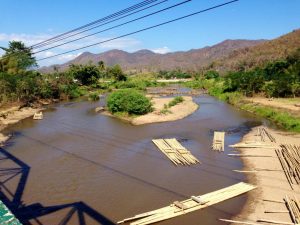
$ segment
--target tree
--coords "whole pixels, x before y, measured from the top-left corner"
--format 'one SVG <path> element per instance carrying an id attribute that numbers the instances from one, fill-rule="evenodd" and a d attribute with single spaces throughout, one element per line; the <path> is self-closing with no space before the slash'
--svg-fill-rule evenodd
<path id="1" fill-rule="evenodd" d="M 11 74 L 16 74 L 29 69 L 33 68 L 37 66 L 36 60 L 32 53 L 30 48 L 26 47 L 24 43 L 17 41 L 10 41 L 9 44 L 8 48 L 0 47 L 2 49 L 6 52 L 0 60 L 0 71 L 5 72 L 7 72 Z"/>
<path id="2" fill-rule="evenodd" d="M 98 62 L 98 67 L 100 71 L 104 71 L 105 69 L 105 65 L 104 60 L 103 62 L 102 60 Z"/>
<path id="3" fill-rule="evenodd" d="M 294 98 L 298 95 L 300 94 L 300 82 L 296 82 L 296 83 L 291 84 L 291 91 L 293 95 Z"/>
<path id="4" fill-rule="evenodd" d="M 117 81 L 126 81 L 127 79 L 127 77 L 123 72 L 119 64 L 115 65 L 115 66 L 108 68 L 107 74 L 108 72 L 108 76 L 112 77 Z"/>
<path id="5" fill-rule="evenodd" d="M 94 84 L 100 78 L 100 74 L 98 68 L 94 65 L 88 64 L 90 65 L 76 65 L 72 64 L 69 68 L 68 73 L 80 81 L 83 85 L 87 85 Z"/>
<path id="6" fill-rule="evenodd" d="M 102 61 L 102 60 L 98 62 L 98 68 L 100 75 L 100 77 L 105 78 L 106 78 L 107 73 L 106 68 L 104 61 Z"/>
<path id="7" fill-rule="evenodd" d="M 213 70 L 209 70 L 211 71 L 207 71 L 205 74 L 205 78 L 208 79 L 214 79 L 219 77 L 220 76 L 218 72 Z"/>

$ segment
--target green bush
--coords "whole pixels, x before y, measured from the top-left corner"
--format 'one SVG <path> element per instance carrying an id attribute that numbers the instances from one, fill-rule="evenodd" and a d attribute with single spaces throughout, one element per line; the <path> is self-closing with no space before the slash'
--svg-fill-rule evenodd
<path id="1" fill-rule="evenodd" d="M 122 81 L 116 82 L 114 83 L 114 87 L 117 89 L 123 89 L 132 88 L 144 91 L 148 87 L 153 87 L 157 86 L 157 82 L 155 81 L 145 79 L 137 78 L 131 78 L 126 81 Z"/>
<path id="2" fill-rule="evenodd" d="M 212 71 L 207 71 L 204 76 L 205 76 L 206 79 L 215 79 L 221 76 L 219 74 L 217 71 L 211 70 Z"/>
<path id="3" fill-rule="evenodd" d="M 119 90 L 114 92 L 109 95 L 107 100 L 107 104 L 109 111 L 113 113 L 122 112 L 127 112 L 128 114 L 137 115 L 142 115 L 147 113 L 151 111 L 152 109 L 152 105 L 149 99 L 144 96 L 143 94 L 138 91 L 129 89 L 122 89 L 124 90 Z"/>
<path id="4" fill-rule="evenodd" d="M 175 97 L 170 103 L 169 101 L 168 107 L 172 107 L 184 101 L 183 97 L 182 96 L 179 96 Z"/>
<path id="5" fill-rule="evenodd" d="M 184 86 L 188 87 L 186 88 L 199 89 L 204 88 L 204 86 L 202 80 L 192 80 L 194 81 L 189 81 L 184 83 Z"/>
<path id="6" fill-rule="evenodd" d="M 98 93 L 94 92 L 92 93 L 90 93 L 88 99 L 91 101 L 98 101 L 100 98 Z"/>

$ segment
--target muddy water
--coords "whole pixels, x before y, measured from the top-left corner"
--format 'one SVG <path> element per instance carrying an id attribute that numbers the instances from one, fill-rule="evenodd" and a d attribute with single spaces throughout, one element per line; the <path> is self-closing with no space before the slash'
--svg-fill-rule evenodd
<path id="1" fill-rule="evenodd" d="M 10 141 L 7 147 L 1 149 L 0 163 L 1 173 L 1 198 L 25 224 L 45 224 L 49 225 L 62 224 L 114 224 L 119 220 L 167 205 L 176 200 L 182 200 L 194 195 L 204 194 L 236 183 L 245 180 L 244 176 L 231 171 L 242 168 L 242 162 L 238 159 L 226 157 L 226 154 L 213 152 L 209 149 L 212 141 L 213 130 L 227 130 L 229 134 L 226 140 L 226 145 L 237 142 L 250 127 L 259 124 L 259 120 L 224 103 L 220 102 L 209 96 L 201 96 L 194 99 L 201 106 L 194 114 L 182 120 L 167 123 L 138 126 L 134 126 L 116 119 L 94 113 L 93 109 L 100 104 L 81 101 L 56 105 L 44 114 L 44 120 L 38 121 L 27 119 L 10 128 L 5 132 L 14 132 L 14 136 Z M 206 225 L 219 224 L 216 218 L 229 218 L 240 211 L 246 200 L 246 194 L 197 212 L 159 223 L 164 225 L 173 224 Z M 176 167 L 151 143 L 151 139 L 173 137 L 179 139 L 203 164 L 189 167 Z M 226 148 L 225 153 L 229 153 L 232 149 Z"/>

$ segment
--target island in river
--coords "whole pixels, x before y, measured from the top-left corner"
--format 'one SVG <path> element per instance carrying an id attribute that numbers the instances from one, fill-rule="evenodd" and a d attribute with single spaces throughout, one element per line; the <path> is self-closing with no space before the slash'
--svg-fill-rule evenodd
<path id="1" fill-rule="evenodd" d="M 183 96 L 184 101 L 166 109 L 165 107 L 168 103 L 172 101 L 173 97 L 168 97 L 164 98 L 158 97 L 152 98 L 151 101 L 153 105 L 153 111 L 144 115 L 138 116 L 124 116 L 114 115 L 107 111 L 104 111 L 102 114 L 114 117 L 116 117 L 129 122 L 134 125 L 140 125 L 154 123 L 173 121 L 179 120 L 184 118 L 192 114 L 197 110 L 199 106 L 194 102 L 192 96 Z"/>

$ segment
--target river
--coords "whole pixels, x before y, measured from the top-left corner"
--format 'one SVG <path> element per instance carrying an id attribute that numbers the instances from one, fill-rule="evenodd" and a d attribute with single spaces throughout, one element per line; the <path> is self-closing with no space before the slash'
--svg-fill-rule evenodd
<path id="1" fill-rule="evenodd" d="M 213 152 L 210 148 L 214 130 L 224 130 L 228 132 L 226 139 L 226 145 L 238 142 L 245 133 L 253 126 L 260 125 L 262 121 L 248 113 L 240 111 L 225 103 L 218 101 L 210 96 L 202 95 L 193 99 L 201 106 L 196 112 L 187 118 L 173 122 L 137 126 L 133 126 L 120 120 L 95 113 L 94 108 L 104 103 L 80 100 L 51 106 L 44 114 L 44 119 L 40 121 L 34 121 L 30 118 L 22 121 L 4 131 L 15 134 L 8 145 L 0 150 L 1 187 L 0 197 L 24 224 L 42 224 L 46 225 L 65 224 L 95 225 L 100 224 L 114 224 L 119 220 L 168 205 L 176 200 L 182 200 L 188 198 L 192 195 L 200 195 L 226 187 L 246 179 L 244 175 L 232 172 L 233 169 L 241 169 L 243 165 L 240 159 L 227 157 L 227 153 L 232 151 L 227 146 L 224 153 Z M 208 208 L 160 223 L 164 225 L 212 225 L 223 224 L 217 221 L 218 218 L 229 218 L 239 213 L 245 203 L 247 195 L 243 195 Z M 175 137 L 200 160 L 201 164 L 188 167 L 180 166 L 176 167 L 150 142 L 154 138 L 167 138 Z"/>

